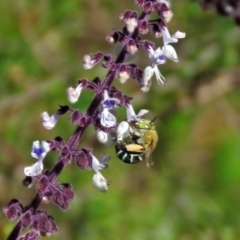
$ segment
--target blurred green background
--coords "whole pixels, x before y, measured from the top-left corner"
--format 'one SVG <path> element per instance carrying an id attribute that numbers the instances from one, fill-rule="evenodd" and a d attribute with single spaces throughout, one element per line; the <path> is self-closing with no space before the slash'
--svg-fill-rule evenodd
<path id="1" fill-rule="evenodd" d="M 103 175 L 112 182 L 106 195 L 99 192 L 92 186 L 93 171 L 81 171 L 73 164 L 67 167 L 61 175 L 59 181 L 72 183 L 75 191 L 75 199 L 66 213 L 51 204 L 40 206 L 56 219 L 60 231 L 49 239 L 94 240 L 176 240 L 215 239 L 230 240 L 239 239 L 240 229 L 240 103 L 239 95 L 240 77 L 240 36 L 239 29 L 232 20 L 218 16 L 214 10 L 202 11 L 196 1 L 182 0 L 173 2 L 172 7 L 175 16 L 169 24 L 169 32 L 173 33 L 178 30 L 186 32 L 187 37 L 175 45 L 181 63 L 168 62 L 160 68 L 161 72 L 167 79 L 167 86 L 161 87 L 154 81 L 150 93 L 143 94 L 134 80 L 122 85 L 115 80 L 114 85 L 133 98 L 133 104 L 136 110 L 150 109 L 149 118 L 159 114 L 156 124 L 160 142 L 152 156 L 156 163 L 152 169 L 147 169 L 144 163 L 130 166 L 119 161 L 115 156 L 114 147 L 106 147 L 97 142 L 95 131 L 90 127 L 84 135 L 80 146 L 94 148 L 94 154 L 98 157 L 103 152 L 111 154 L 112 158 L 109 169 L 103 171 Z M 67 105 L 66 88 L 76 84 L 76 79 L 83 78 L 92 79 L 97 76 L 103 79 L 107 71 L 99 66 L 89 71 L 85 71 L 82 66 L 82 58 L 85 54 L 99 50 L 114 54 L 117 46 L 108 44 L 104 37 L 114 29 L 123 27 L 118 15 L 127 9 L 139 10 L 133 1 L 93 0 L 88 1 L 78 0 L 63 1 L 43 0 L 39 1 L 21 0 L 1 0 L 0 5 L 1 12 L 0 31 L 0 147 L 0 205 L 4 206 L 11 198 L 17 198 L 25 205 L 35 196 L 35 187 L 28 189 L 21 185 L 24 167 L 33 164 L 34 160 L 30 155 L 32 141 L 50 139 L 61 135 L 66 141 L 76 128 L 70 124 L 66 115 L 62 118 L 51 132 L 42 128 L 39 117 L 42 111 L 55 112 L 59 104 Z M 0 212 L 0 239 L 5 239 L 13 227 L 15 222 L 8 222 Z M 93 95 L 89 92 L 84 92 L 75 107 L 85 111 Z M 143 50 L 134 61 L 142 67 L 150 63 Z M 45 160 L 45 166 L 51 168 L 57 158 L 57 153 L 50 153 Z M 124 119 L 125 109 L 119 109 L 119 119 Z M 155 39 L 156 43 L 162 46 L 162 39 Z"/>

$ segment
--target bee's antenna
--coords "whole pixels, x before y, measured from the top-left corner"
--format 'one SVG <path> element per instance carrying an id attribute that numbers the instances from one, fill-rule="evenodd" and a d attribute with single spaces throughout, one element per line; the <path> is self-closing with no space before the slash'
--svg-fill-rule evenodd
<path id="1" fill-rule="evenodd" d="M 155 121 L 159 114 L 157 114 L 153 119 L 152 121 L 151 119 L 151 123 L 153 123 Z"/>

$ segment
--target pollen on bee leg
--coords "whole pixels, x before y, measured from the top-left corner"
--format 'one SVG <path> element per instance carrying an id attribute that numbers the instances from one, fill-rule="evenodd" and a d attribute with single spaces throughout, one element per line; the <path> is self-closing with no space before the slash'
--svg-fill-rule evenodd
<path id="1" fill-rule="evenodd" d="M 127 151 L 136 152 L 140 152 L 144 150 L 144 147 L 142 145 L 136 144 L 128 144 L 124 147 L 126 147 Z"/>

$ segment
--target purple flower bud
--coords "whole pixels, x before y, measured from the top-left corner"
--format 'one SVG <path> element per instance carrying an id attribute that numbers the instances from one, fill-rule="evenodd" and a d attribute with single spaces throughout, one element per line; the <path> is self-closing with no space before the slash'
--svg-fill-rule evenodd
<path id="1" fill-rule="evenodd" d="M 49 144 L 51 150 L 54 151 L 60 151 L 64 145 L 64 142 L 61 137 L 57 137 L 53 140 L 49 140 L 47 141 Z"/>
<path id="2" fill-rule="evenodd" d="M 67 210 L 69 208 L 69 204 L 67 200 L 67 197 L 59 191 L 57 191 L 53 194 L 52 198 L 52 202 L 58 206 L 63 210 Z"/>
<path id="3" fill-rule="evenodd" d="M 22 214 L 21 218 L 21 222 L 23 226 L 23 227 L 27 227 L 30 226 L 32 220 L 31 217 L 32 214 L 31 211 L 29 211 L 25 212 L 24 214 Z"/>
<path id="4" fill-rule="evenodd" d="M 146 20 L 142 20 L 141 22 L 140 20 L 139 27 L 139 32 L 142 34 L 147 34 L 149 31 L 148 22 Z"/>
<path id="5" fill-rule="evenodd" d="M 19 240 L 39 240 L 40 238 L 40 233 L 35 231 L 30 231 L 32 232 L 29 232 L 22 236 L 17 239 Z"/>
<path id="6" fill-rule="evenodd" d="M 4 207 L 3 208 L 3 212 L 7 218 L 11 221 L 16 219 L 21 213 L 22 215 L 22 212 L 23 208 L 21 204 L 18 200 L 14 199 L 12 200 Z"/>
<path id="7" fill-rule="evenodd" d="M 84 69 L 88 70 L 95 66 L 98 62 L 102 60 L 103 56 L 103 53 L 102 52 L 98 52 L 93 54 L 92 53 L 92 57 L 89 55 L 85 55 L 83 59 L 83 65 Z"/>
<path id="8" fill-rule="evenodd" d="M 25 187 L 29 187 L 28 188 L 32 186 L 33 180 L 33 178 L 29 176 L 27 176 L 23 179 L 22 183 Z"/>
<path id="9" fill-rule="evenodd" d="M 78 151 L 80 152 L 76 155 L 75 159 L 76 157 L 76 165 L 80 168 L 84 170 L 85 169 L 91 169 L 92 162 L 92 158 L 90 154 L 83 150 L 82 151 Z"/>
<path id="10" fill-rule="evenodd" d="M 64 188 L 63 186 L 63 190 L 65 194 L 67 197 L 68 202 L 70 202 L 74 200 L 74 191 L 73 193 L 72 185 L 70 184 L 63 184 Z"/>
<path id="11" fill-rule="evenodd" d="M 37 185 L 37 191 L 41 194 L 43 194 L 47 189 L 49 185 L 49 181 L 47 176 L 43 175 L 40 179 Z"/>
<path id="12" fill-rule="evenodd" d="M 145 4 L 143 5 L 143 9 L 146 13 L 150 14 L 149 13 L 153 11 L 153 6 L 152 2 L 148 1 L 149 2 L 145 2 Z"/>

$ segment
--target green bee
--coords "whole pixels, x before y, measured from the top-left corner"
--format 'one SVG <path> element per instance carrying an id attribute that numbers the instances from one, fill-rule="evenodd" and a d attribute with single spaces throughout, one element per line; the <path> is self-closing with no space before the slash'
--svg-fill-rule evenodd
<path id="1" fill-rule="evenodd" d="M 127 138 L 122 141 L 117 141 L 116 146 L 115 144 L 116 153 L 119 159 L 126 163 L 131 164 L 133 164 L 146 160 L 147 166 L 148 167 L 152 166 L 154 164 L 153 163 L 150 158 L 151 153 L 152 153 L 156 146 L 158 139 L 158 135 L 155 129 L 154 123 L 153 123 L 156 118 L 155 117 L 152 121 L 144 119 L 140 119 L 139 121 L 133 121 L 129 122 L 129 133 L 130 137 Z"/>

